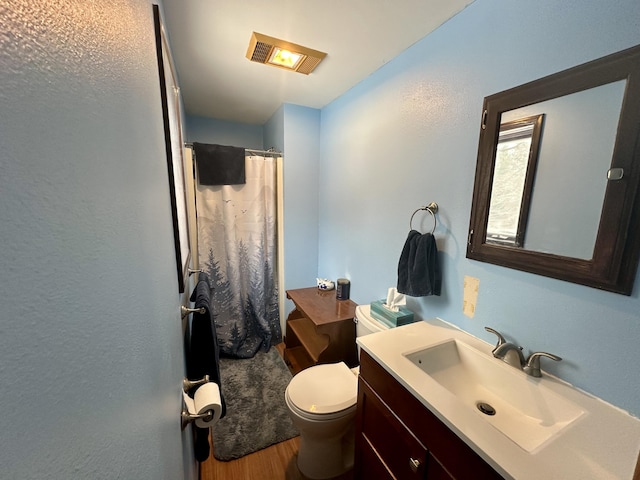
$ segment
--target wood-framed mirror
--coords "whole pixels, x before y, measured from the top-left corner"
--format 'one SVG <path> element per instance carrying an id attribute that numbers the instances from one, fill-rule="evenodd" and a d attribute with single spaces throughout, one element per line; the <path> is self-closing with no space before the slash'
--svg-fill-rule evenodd
<path id="1" fill-rule="evenodd" d="M 484 101 L 467 249 L 467 258 L 517 269 L 627 295 L 632 293 L 640 252 L 640 45 L 487 97 Z M 501 150 L 516 147 L 522 152 L 513 158 Z M 510 219 L 507 223 L 495 220 L 502 217 Z"/>

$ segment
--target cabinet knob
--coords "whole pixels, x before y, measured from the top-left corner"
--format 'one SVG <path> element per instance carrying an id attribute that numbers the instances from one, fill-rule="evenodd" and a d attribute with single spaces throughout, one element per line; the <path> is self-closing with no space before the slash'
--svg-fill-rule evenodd
<path id="1" fill-rule="evenodd" d="M 417 472 L 421 465 L 420 461 L 416 459 L 410 458 L 409 461 L 409 465 L 412 471 L 412 472 L 417 473 Z"/>

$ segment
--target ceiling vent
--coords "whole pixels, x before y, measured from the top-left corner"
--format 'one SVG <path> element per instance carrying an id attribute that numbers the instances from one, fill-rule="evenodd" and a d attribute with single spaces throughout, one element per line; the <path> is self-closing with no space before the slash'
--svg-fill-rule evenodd
<path id="1" fill-rule="evenodd" d="M 259 63 L 270 65 L 305 74 L 310 74 L 327 54 L 295 44 L 254 32 L 253 31 L 249 44 L 246 56 L 249 60 Z"/>

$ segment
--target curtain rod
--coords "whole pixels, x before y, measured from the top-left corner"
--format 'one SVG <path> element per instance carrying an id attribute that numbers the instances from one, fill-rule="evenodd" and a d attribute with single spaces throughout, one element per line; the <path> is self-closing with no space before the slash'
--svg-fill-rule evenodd
<path id="1" fill-rule="evenodd" d="M 277 152 L 273 147 L 271 149 L 267 150 L 263 150 L 249 149 L 245 148 L 245 152 L 249 152 L 258 154 L 263 155 L 274 155 L 281 156 L 282 154 L 281 152 Z M 194 149 L 193 148 L 193 143 L 189 142 L 185 142 L 184 145 L 185 147 Z"/>

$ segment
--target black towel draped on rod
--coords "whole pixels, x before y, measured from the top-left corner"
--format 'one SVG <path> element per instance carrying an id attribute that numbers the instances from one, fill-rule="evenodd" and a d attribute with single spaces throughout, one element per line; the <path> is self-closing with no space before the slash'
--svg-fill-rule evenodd
<path id="1" fill-rule="evenodd" d="M 434 201 L 428 205 L 418 208 L 413 213 L 410 220 L 410 230 L 401 253 L 398 265 L 398 275 L 397 288 L 398 292 L 415 297 L 429 296 L 434 295 L 439 296 L 441 292 L 441 273 L 436 242 L 433 234 L 437 226 L 436 217 L 438 206 Z M 421 233 L 412 227 L 413 218 L 416 213 L 425 210 L 432 216 L 434 224 L 430 233 Z"/>
<path id="2" fill-rule="evenodd" d="M 265 150 L 245 148 L 245 155 L 251 155 L 272 156 L 277 157 L 282 156 L 282 152 L 276 151 L 274 146 L 269 149 Z M 184 144 L 185 148 L 193 148 L 193 143 L 185 142 Z"/>

